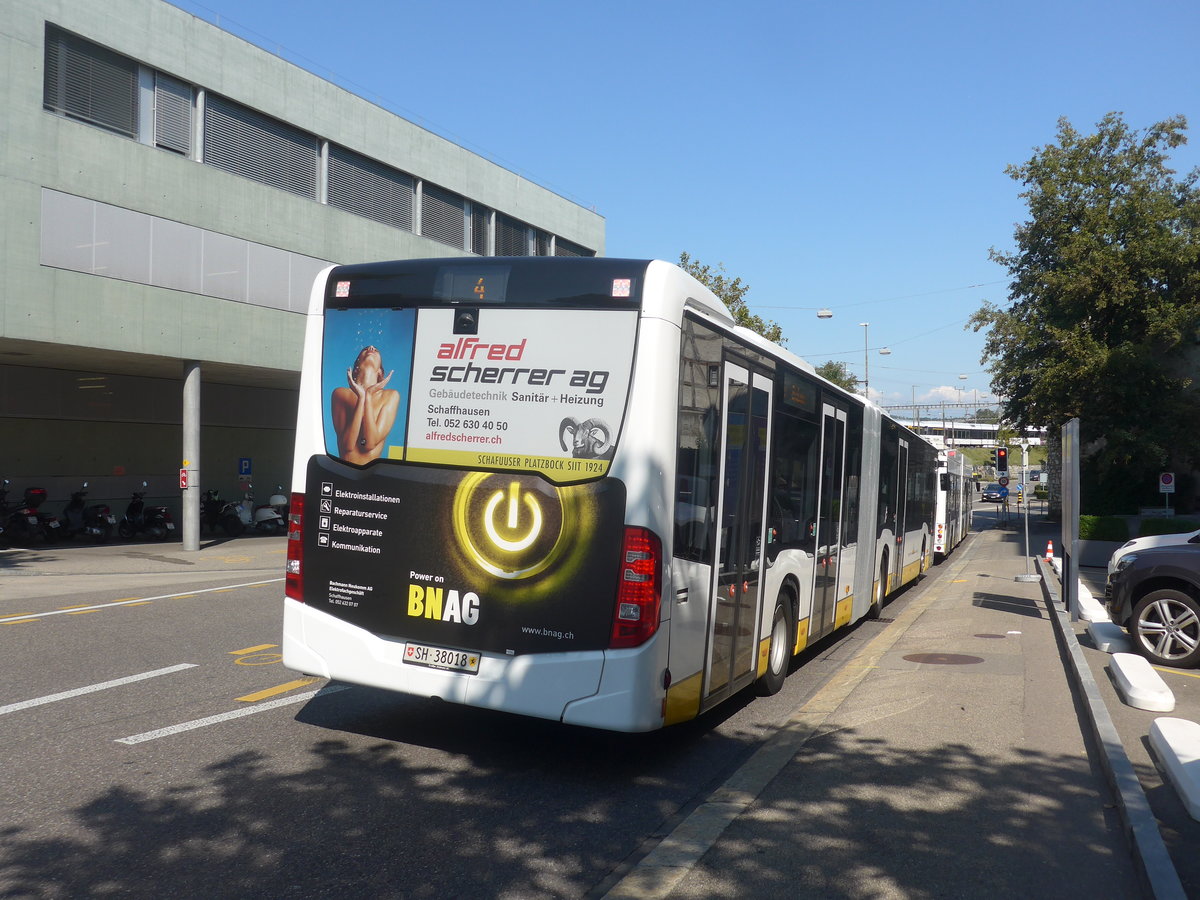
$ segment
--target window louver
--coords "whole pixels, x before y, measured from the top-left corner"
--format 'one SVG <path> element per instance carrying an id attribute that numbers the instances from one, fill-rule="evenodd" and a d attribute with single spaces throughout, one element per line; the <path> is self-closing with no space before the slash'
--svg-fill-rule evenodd
<path id="1" fill-rule="evenodd" d="M 192 128 L 192 90 L 190 85 L 156 72 L 155 77 L 155 146 L 190 156 Z"/>
<path id="2" fill-rule="evenodd" d="M 318 157 L 317 141 L 314 136 L 218 96 L 209 95 L 205 110 L 204 129 L 204 163 L 315 200 Z"/>
<path id="3" fill-rule="evenodd" d="M 422 235 L 465 250 L 465 224 L 464 201 L 462 197 L 427 184 L 422 192 L 421 219 L 421 229 Z"/>
<path id="4" fill-rule="evenodd" d="M 328 171 L 328 203 L 333 206 L 394 227 L 408 230 L 412 229 L 412 206 L 414 183 L 412 177 L 339 146 L 331 145 L 329 150 Z"/>
<path id="5" fill-rule="evenodd" d="M 529 256 L 526 226 L 521 222 L 504 215 L 497 215 L 496 230 L 496 255 L 501 256 Z"/>
<path id="6" fill-rule="evenodd" d="M 577 244 L 558 238 L 555 242 L 555 256 L 562 257 L 593 257 L 595 253 Z"/>
<path id="7" fill-rule="evenodd" d="M 472 251 L 479 255 L 489 255 L 489 209 L 473 203 L 471 216 L 472 234 Z"/>
<path id="8" fill-rule="evenodd" d="M 52 26 L 47 26 L 46 33 L 44 85 L 44 105 L 48 109 L 136 138 L 138 132 L 137 65 L 134 61 Z"/>

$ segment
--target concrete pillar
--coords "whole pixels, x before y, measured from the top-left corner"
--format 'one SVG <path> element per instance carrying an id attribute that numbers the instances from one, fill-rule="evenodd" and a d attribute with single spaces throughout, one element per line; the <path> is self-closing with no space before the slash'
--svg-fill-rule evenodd
<path id="1" fill-rule="evenodd" d="M 184 361 L 183 407 L 182 411 L 183 435 L 181 468 L 187 471 L 187 487 L 182 490 L 182 520 L 181 527 L 184 551 L 195 551 L 199 550 L 200 512 L 200 412 L 201 366 L 198 361 Z"/>

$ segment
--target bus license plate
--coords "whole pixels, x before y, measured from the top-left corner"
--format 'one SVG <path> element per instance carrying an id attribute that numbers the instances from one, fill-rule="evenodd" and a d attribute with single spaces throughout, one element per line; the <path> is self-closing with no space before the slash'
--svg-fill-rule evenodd
<path id="1" fill-rule="evenodd" d="M 436 647 L 409 642 L 406 646 L 403 659 L 404 663 L 473 674 L 477 673 L 479 665 L 479 654 L 475 652 Z"/>

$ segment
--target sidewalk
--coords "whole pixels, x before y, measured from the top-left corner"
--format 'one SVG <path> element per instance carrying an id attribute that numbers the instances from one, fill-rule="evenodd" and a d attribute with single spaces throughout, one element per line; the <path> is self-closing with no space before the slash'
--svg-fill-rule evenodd
<path id="1" fill-rule="evenodd" d="M 106 576 L 117 586 L 169 584 L 176 579 L 218 578 L 252 579 L 283 578 L 287 537 L 248 535 L 235 539 L 204 537 L 198 551 L 184 551 L 180 541 L 155 542 L 151 541 L 119 542 L 101 545 L 66 542 L 0 550 L 0 578 L 4 581 L 0 595 L 0 614 L 8 605 L 8 601 L 51 594 L 67 595 L 77 590 L 102 590 Z"/>
<path id="2" fill-rule="evenodd" d="M 712 898 L 782 896 L 833 898 L 1114 898 L 1183 896 L 1172 868 L 1153 890 L 1142 873 L 1143 858 L 1126 837 L 1119 799 L 1111 793 L 1087 713 L 1088 697 L 1072 675 L 1070 644 L 1075 638 L 1044 599 L 1042 584 L 1013 581 L 1027 570 L 1022 533 L 993 529 L 976 533 L 943 564 L 937 582 L 894 617 L 869 638 L 860 655 L 804 705 L 756 757 L 697 808 L 609 892 L 608 897 Z M 1050 528 L 1031 529 L 1030 547 L 1044 547 Z"/>

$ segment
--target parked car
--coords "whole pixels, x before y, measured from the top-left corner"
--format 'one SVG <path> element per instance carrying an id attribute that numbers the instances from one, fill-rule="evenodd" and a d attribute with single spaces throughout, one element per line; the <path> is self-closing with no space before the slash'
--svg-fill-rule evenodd
<path id="1" fill-rule="evenodd" d="M 990 483 L 983 489 L 981 499 L 986 502 L 1001 502 L 1004 498 L 1002 487 L 996 483 Z"/>
<path id="2" fill-rule="evenodd" d="M 1188 543 L 1200 544 L 1200 530 L 1188 532 L 1150 535 L 1133 539 L 1121 545 L 1112 555 L 1109 560 L 1107 569 L 1109 576 L 1114 572 L 1120 559 L 1129 553 L 1154 547 Z"/>
<path id="3" fill-rule="evenodd" d="M 1135 550 L 1122 556 L 1106 582 L 1106 603 L 1110 619 L 1127 630 L 1137 651 L 1155 664 L 1177 667 L 1195 667 L 1200 664 L 1200 543 L 1180 543 Z"/>

